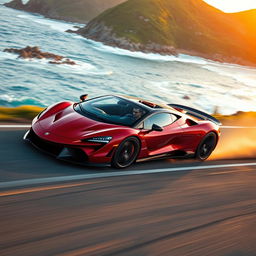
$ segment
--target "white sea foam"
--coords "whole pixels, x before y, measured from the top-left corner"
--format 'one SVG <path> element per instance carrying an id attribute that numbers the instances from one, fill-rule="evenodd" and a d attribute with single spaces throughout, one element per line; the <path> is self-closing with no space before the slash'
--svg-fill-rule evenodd
<path id="1" fill-rule="evenodd" d="M 11 102 L 15 100 L 13 99 L 15 99 L 13 95 L 7 94 L 4 94 L 0 95 L 0 100 L 8 102 Z"/>
<path id="2" fill-rule="evenodd" d="M 201 88 L 197 88 L 197 90 L 191 90 L 191 84 L 185 83 L 179 83 L 175 85 L 173 82 L 167 81 L 161 81 L 157 82 L 148 82 L 147 85 L 149 91 L 150 89 L 151 94 L 159 94 L 161 91 L 161 95 L 165 95 L 164 99 L 166 102 L 179 104 L 186 105 L 197 108 L 210 113 L 213 113 L 217 106 L 222 106 L 219 110 L 222 114 L 231 114 L 239 110 L 243 111 L 247 111 L 256 110 L 256 106 L 252 108 L 253 102 L 256 97 L 256 92 L 252 92 L 249 88 L 244 87 L 230 90 L 228 93 L 225 93 L 226 88 L 222 88 L 219 84 L 214 90 L 210 89 L 206 86 L 201 85 Z M 190 98 L 187 99 L 183 96 L 187 96 Z"/>
<path id="3" fill-rule="evenodd" d="M 88 73 L 98 75 L 112 75 L 114 71 L 105 70 L 101 70 L 97 68 L 93 65 L 89 63 L 76 60 L 71 60 L 76 62 L 76 65 L 62 64 L 51 64 L 49 63 L 50 59 L 41 58 L 43 59 L 29 58 L 25 59 L 23 58 L 19 58 L 17 54 L 15 54 L 7 52 L 0 51 L 0 59 L 7 59 L 16 60 L 20 62 L 24 62 L 22 63 L 27 66 L 35 67 L 38 65 L 42 65 L 45 67 L 53 68 L 55 69 L 72 71 L 72 72 L 84 74 L 84 73 Z"/>
<path id="4" fill-rule="evenodd" d="M 56 66 L 54 67 L 65 69 L 72 70 L 73 72 L 76 71 L 79 73 L 82 73 L 86 71 L 87 72 L 91 71 L 95 71 L 96 69 L 97 68 L 93 65 L 89 63 L 78 61 L 75 60 L 76 64 L 77 65 L 61 64 L 57 65 L 51 64 L 52 65 Z"/>
<path id="5" fill-rule="evenodd" d="M 17 59 L 18 55 L 12 53 L 0 51 L 0 59 Z"/>
<path id="6" fill-rule="evenodd" d="M 227 76 L 233 78 L 238 81 L 250 86 L 256 88 L 256 69 L 233 64 L 216 62 L 199 57 L 182 54 L 177 55 L 179 56 L 165 55 L 151 53 L 135 52 L 115 47 L 108 46 L 103 44 L 104 43 L 94 41 L 89 39 L 84 39 L 91 44 L 93 48 L 99 51 L 104 52 L 110 53 L 118 55 L 155 61 L 172 62 L 190 63 L 195 64 L 201 65 L 201 67 L 211 71 L 213 71 L 221 75 Z"/>
<path id="7" fill-rule="evenodd" d="M 45 99 L 39 100 L 33 97 L 27 95 L 27 96 L 16 97 L 14 94 L 3 94 L 1 95 L 0 96 L 0 102 L 4 102 L 4 105 L 9 104 L 13 105 L 11 106 L 26 105 L 37 105 L 43 106 L 48 104 L 44 104 L 43 100 Z"/>
<path id="8" fill-rule="evenodd" d="M 118 55 L 131 57 L 136 58 L 151 60 L 158 61 L 171 62 L 175 61 L 176 62 L 190 63 L 204 65 L 208 63 L 209 62 L 205 59 L 198 57 L 191 56 L 183 54 L 179 54 L 178 56 L 168 55 L 164 55 L 153 53 L 147 53 L 130 51 L 125 49 L 121 49 L 121 48 L 104 45 L 103 43 L 94 41 L 89 39 L 84 39 L 87 41 L 93 46 L 93 48 L 99 51 Z"/>
<path id="9" fill-rule="evenodd" d="M 62 32 L 64 32 L 69 29 L 74 29 L 74 26 L 82 26 L 81 24 L 71 23 L 63 21 L 60 21 L 49 19 L 37 14 L 36 15 L 32 14 L 22 14 L 18 15 L 19 18 L 23 18 L 25 19 L 32 20 L 32 21 L 49 27 L 52 29 Z"/>
<path id="10" fill-rule="evenodd" d="M 44 59 L 27 58 L 27 59 L 22 58 L 18 58 L 17 55 L 15 55 L 17 60 L 17 61 L 21 62 L 25 65 L 27 66 L 36 67 L 36 65 L 40 64 L 43 65 L 49 65 L 47 64 L 51 65 L 48 62 L 50 61 L 47 59 L 42 58 Z"/>
<path id="11" fill-rule="evenodd" d="M 26 59 L 22 58 L 18 58 L 18 55 L 16 54 L 5 52 L 0 52 L 0 59 L 14 59 L 20 62 L 29 67 L 36 67 L 41 65 L 45 68 L 48 69 L 55 69 L 60 71 L 63 70 L 64 72 L 69 71 L 75 73 L 79 73 L 84 74 L 86 73 L 104 75 L 110 75 L 114 72 L 110 71 L 103 71 L 98 69 L 93 65 L 89 63 L 84 62 L 75 60 L 76 64 L 77 65 L 61 64 L 51 64 L 49 63 L 50 59 L 44 59 L 46 58 L 41 59 L 31 58 Z"/>
<path id="12" fill-rule="evenodd" d="M 77 24 L 47 19 L 39 15 L 34 15 L 5 8 L 4 17 L 10 24 L 15 24 L 15 30 L 11 31 L 11 25 L 9 30 L 6 34 L 1 48 L 13 47 L 14 32 L 20 31 L 19 36 L 16 41 L 15 46 L 19 47 L 29 40 L 34 45 L 40 45 L 40 38 L 35 38 L 33 33 L 28 35 L 28 31 L 39 31 L 42 37 L 46 38 L 44 48 L 56 53 L 56 36 L 54 31 L 61 31 L 60 38 L 64 39 L 62 46 L 57 51 L 65 50 L 65 55 L 69 55 L 78 65 L 50 65 L 46 59 L 40 60 L 35 59 L 29 60 L 18 58 L 15 54 L 0 52 L 0 59 L 4 65 L 12 63 L 19 67 L 16 71 L 9 69 L 14 78 L 6 77 L 4 83 L 6 87 L 0 98 L 3 102 L 10 105 L 29 104 L 29 95 L 35 95 L 35 101 L 47 105 L 64 98 L 71 99 L 77 95 L 77 89 L 83 90 L 93 95 L 99 95 L 109 93 L 122 93 L 146 98 L 153 101 L 159 102 L 180 103 L 211 112 L 219 105 L 221 113 L 233 113 L 239 110 L 255 110 L 256 89 L 254 82 L 256 81 L 255 70 L 237 65 L 223 64 L 205 59 L 186 55 L 172 56 L 164 56 L 159 54 L 135 52 L 112 47 L 84 38 L 76 34 L 63 33 L 68 29 L 72 28 Z M 28 87 L 30 91 L 14 91 L 18 80 L 20 85 Z M 133 70 L 135 58 L 145 60 L 141 62 L 142 68 Z M 75 89 L 67 85 L 75 83 Z M 14 11 L 20 16 L 11 15 Z M 159 61 L 165 64 L 158 67 Z"/>
<path id="13" fill-rule="evenodd" d="M 255 68 L 245 67 L 237 65 L 227 64 L 215 64 L 214 62 L 214 64 L 202 66 L 202 68 L 215 72 L 223 76 L 231 77 L 232 78 L 248 86 L 252 87 L 256 89 L 256 70 Z"/>

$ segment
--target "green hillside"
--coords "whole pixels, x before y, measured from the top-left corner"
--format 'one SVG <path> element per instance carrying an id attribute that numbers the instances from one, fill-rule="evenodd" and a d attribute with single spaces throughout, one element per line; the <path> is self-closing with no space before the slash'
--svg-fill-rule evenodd
<path id="1" fill-rule="evenodd" d="M 4 5 L 8 7 L 14 8 L 27 11 L 41 14 L 49 18 L 60 19 L 69 21 L 80 22 L 84 23 L 90 20 L 95 17 L 102 12 L 109 8 L 119 4 L 126 0 L 71 0 L 73 1 L 67 0 L 31 0 L 26 4 L 24 6 L 21 0 L 14 0 Z"/>
<path id="2" fill-rule="evenodd" d="M 156 44 L 160 53 L 166 53 L 161 51 L 160 46 L 169 46 L 173 47 L 179 52 L 189 52 L 192 54 L 199 55 L 213 59 L 230 62 L 245 64 L 256 64 L 256 55 L 254 50 L 255 44 L 256 26 L 249 27 L 245 17 L 256 17 L 256 11 L 245 12 L 237 14 L 227 14 L 207 4 L 201 0 L 130 0 L 104 12 L 87 24 L 87 27 L 79 30 L 79 33 L 88 38 L 104 42 L 106 44 L 112 45 L 133 50 L 145 50 L 146 52 L 152 48 L 152 43 Z"/>

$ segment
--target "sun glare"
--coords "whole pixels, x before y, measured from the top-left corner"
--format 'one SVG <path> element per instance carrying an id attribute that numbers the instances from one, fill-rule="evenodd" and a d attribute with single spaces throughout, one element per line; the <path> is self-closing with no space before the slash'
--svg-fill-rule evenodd
<path id="1" fill-rule="evenodd" d="M 204 1 L 213 6 L 225 12 L 237 12 L 252 9 L 256 9 L 256 0 L 204 0 Z"/>

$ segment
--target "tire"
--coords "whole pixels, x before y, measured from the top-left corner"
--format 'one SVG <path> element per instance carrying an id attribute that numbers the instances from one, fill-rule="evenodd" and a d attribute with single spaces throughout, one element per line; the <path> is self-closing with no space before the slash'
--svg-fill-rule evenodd
<path id="1" fill-rule="evenodd" d="M 120 143 L 113 157 L 112 156 L 111 166 L 115 168 L 125 168 L 129 166 L 135 162 L 140 151 L 140 140 L 135 137 L 128 137 Z"/>
<path id="2" fill-rule="evenodd" d="M 217 144 L 217 135 L 213 132 L 209 132 L 211 133 L 206 134 L 198 146 L 196 151 L 195 158 L 201 161 L 203 161 L 207 159 L 211 154 L 212 152 L 215 148 Z"/>

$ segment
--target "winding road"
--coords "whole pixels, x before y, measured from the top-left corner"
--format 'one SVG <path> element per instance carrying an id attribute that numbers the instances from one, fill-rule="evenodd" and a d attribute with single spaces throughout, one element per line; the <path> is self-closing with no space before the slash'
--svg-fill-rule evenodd
<path id="1" fill-rule="evenodd" d="M 207 255 L 218 256 L 256 256 L 256 159 L 250 159 L 207 161 L 203 163 L 190 160 L 166 160 L 138 163 L 123 171 L 119 171 L 109 168 L 87 168 L 61 162 L 36 150 L 21 140 L 27 127 L 0 127 L 0 256 L 33 255 L 41 256 L 52 255 L 122 255 L 142 256 L 146 255 L 195 256 Z"/>

